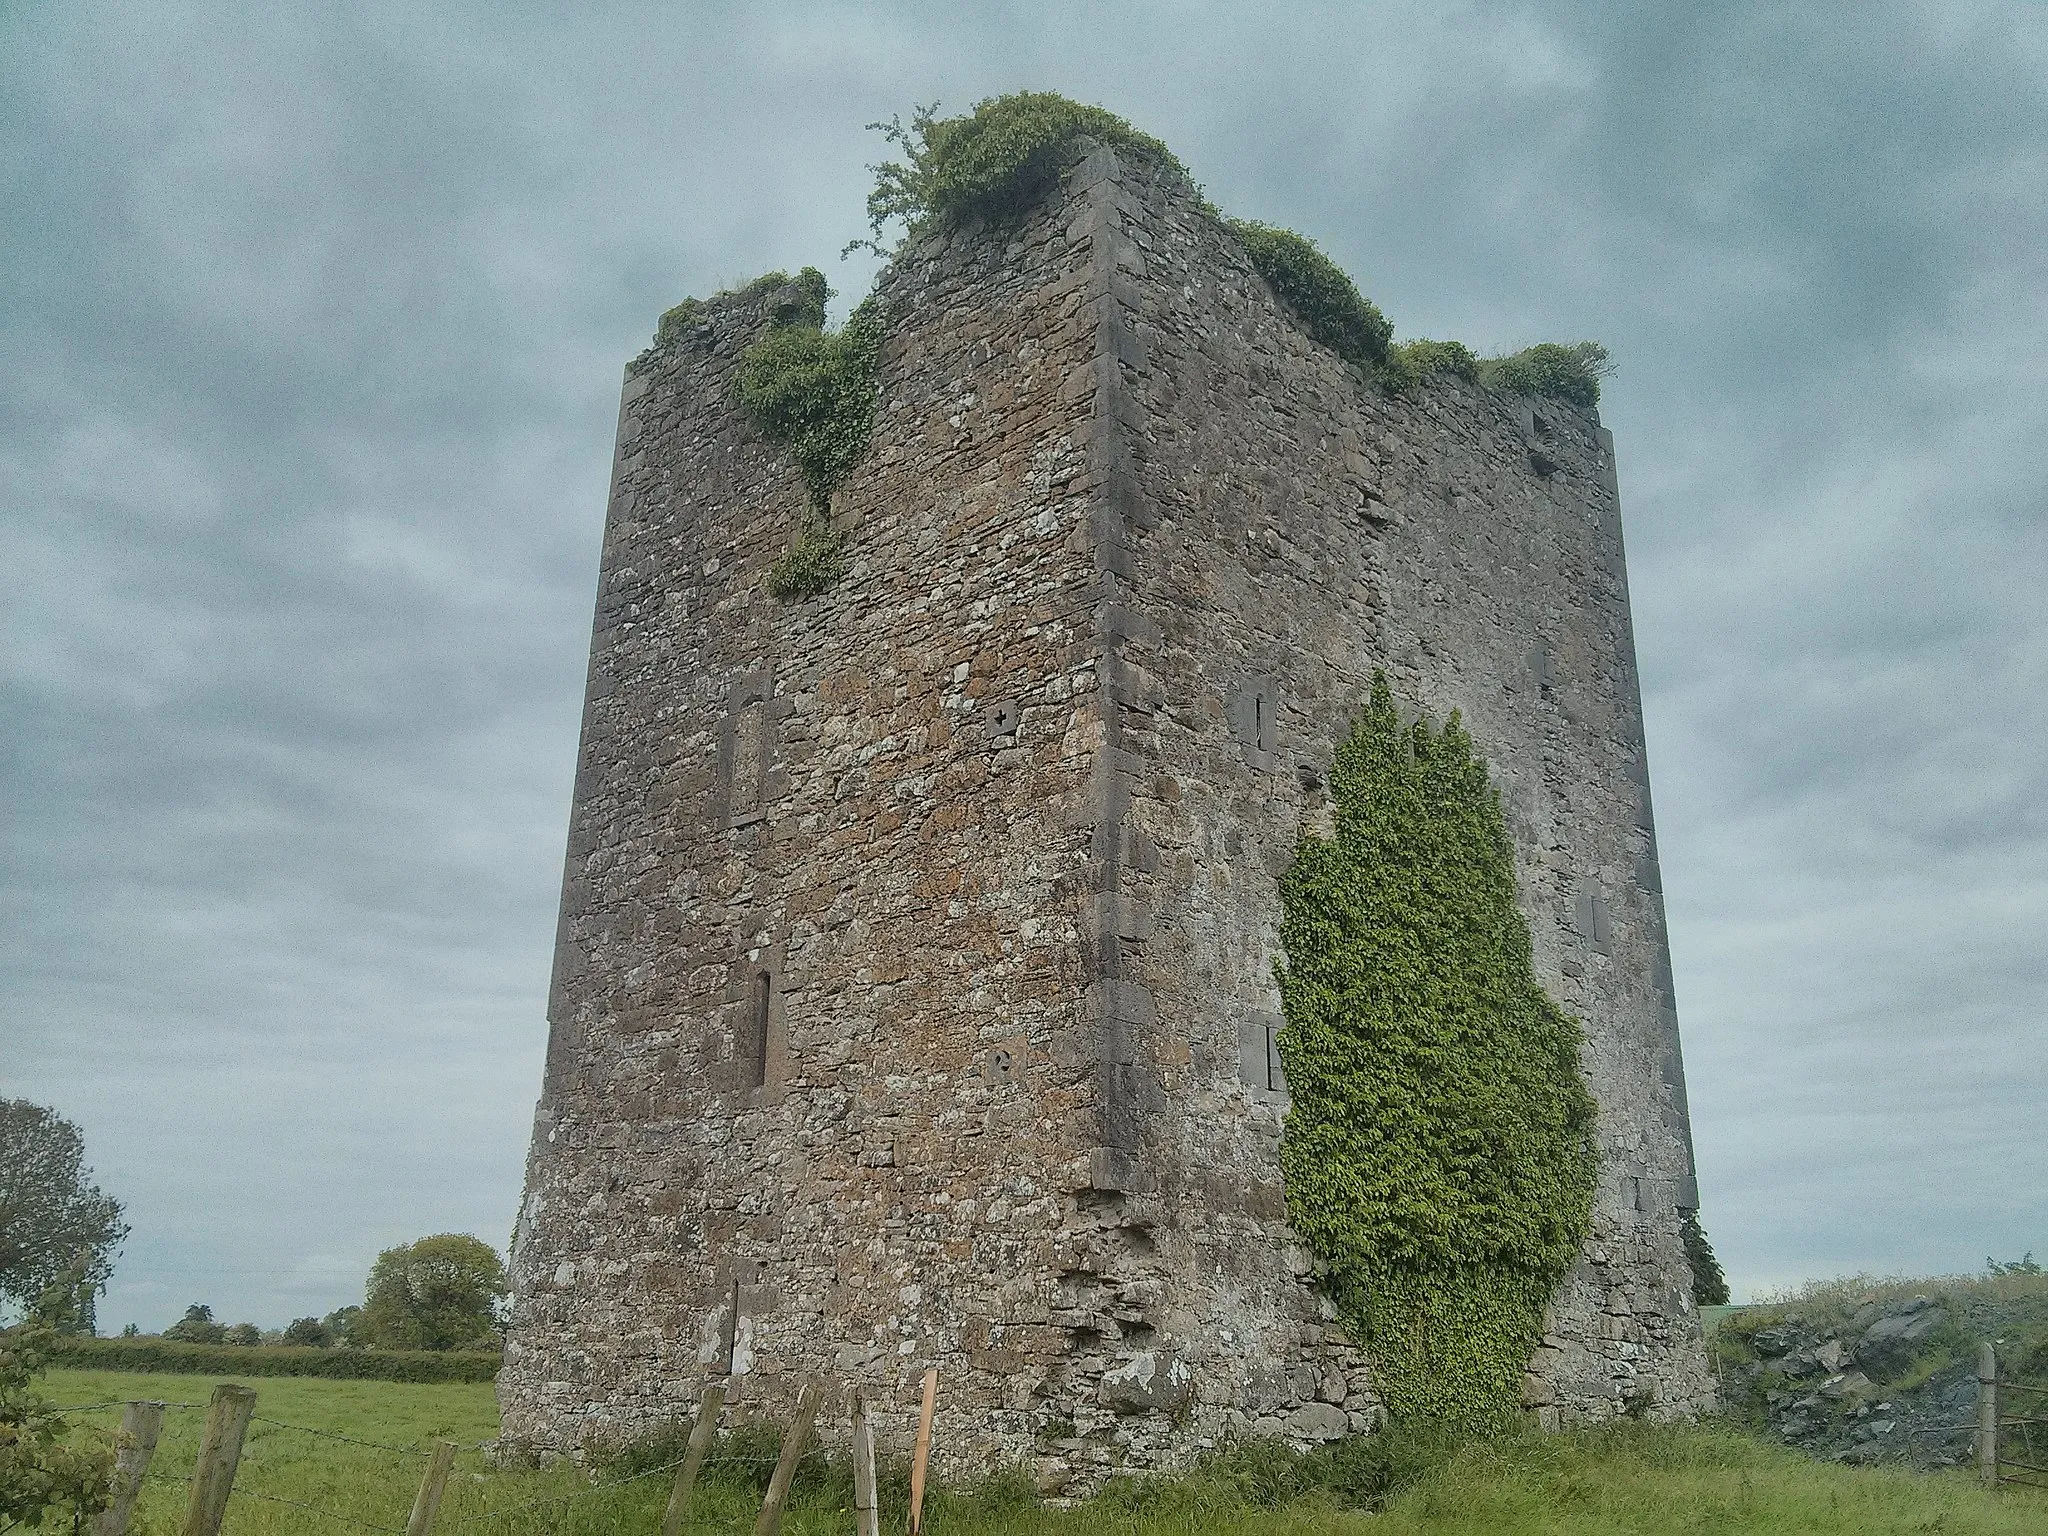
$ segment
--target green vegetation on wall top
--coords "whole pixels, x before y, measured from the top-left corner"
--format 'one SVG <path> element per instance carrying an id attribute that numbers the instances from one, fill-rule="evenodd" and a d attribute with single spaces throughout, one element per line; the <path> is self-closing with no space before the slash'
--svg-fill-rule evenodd
<path id="1" fill-rule="evenodd" d="M 1022 92 L 981 101 L 967 115 L 939 119 L 936 105 L 917 109 L 907 127 L 898 119 L 874 125 L 903 155 L 878 165 L 867 208 L 874 238 L 862 243 L 886 254 L 879 240 L 891 222 L 913 236 L 947 220 L 1013 220 L 1056 185 L 1076 140 L 1085 137 L 1159 161 L 1183 176 L 1187 171 L 1165 145 L 1114 114 L 1049 92 Z M 1607 351 L 1597 343 L 1542 344 L 1508 356 L 1482 360 L 1460 343 L 1423 340 L 1393 346 L 1391 325 L 1344 271 L 1305 235 L 1257 221 L 1221 219 L 1304 331 L 1393 393 L 1417 387 L 1430 373 L 1446 371 L 1503 392 L 1550 395 L 1589 410 L 1597 405 L 1600 379 L 1609 371 Z"/>
<path id="2" fill-rule="evenodd" d="M 1391 1414 L 1477 1431 L 1511 1420 L 1551 1294 L 1576 1258 L 1589 1226 L 1596 1167 L 1593 1102 L 1578 1073 L 1579 1026 L 1535 982 L 1528 929 L 1516 903 L 1512 853 L 1498 796 L 1454 713 L 1440 731 L 1401 725 L 1385 677 L 1376 675 L 1368 705 L 1332 762 L 1333 836 L 1304 834 L 1281 888 L 1284 961 L 1277 969 L 1286 1021 L 1278 1041 L 1292 1097 L 1280 1147 L 1290 1221 L 1324 1266 L 1326 1286 L 1368 1358 Z"/>
<path id="3" fill-rule="evenodd" d="M 827 589 L 845 569 L 841 541 L 830 525 L 830 496 L 866 451 L 873 432 L 883 318 L 872 295 L 837 333 L 824 327 L 829 289 L 820 270 L 807 266 L 793 278 L 774 270 L 737 290 L 740 297 L 761 297 L 770 332 L 741 359 L 740 399 L 761 432 L 787 449 L 808 484 L 809 503 L 796 541 L 771 570 L 769 590 L 783 600 L 807 597 Z M 867 205 L 873 239 L 853 242 L 887 255 L 879 240 L 892 222 L 911 237 L 946 221 L 1016 219 L 1057 184 L 1077 140 L 1087 138 L 1146 157 L 1185 177 L 1187 171 L 1163 144 L 1109 111 L 1046 92 L 1021 92 L 982 101 L 967 115 L 939 119 L 936 105 L 916 109 L 907 128 L 899 118 L 873 125 L 903 156 L 877 165 Z M 1222 218 L 1205 200 L 1304 333 L 1392 393 L 1415 388 L 1431 373 L 1449 372 L 1491 388 L 1553 396 L 1588 410 L 1596 406 L 1609 355 L 1598 343 L 1542 344 L 1506 357 L 1481 360 L 1460 343 L 1421 340 L 1395 345 L 1388 319 L 1309 237 L 1257 221 Z M 674 345 L 701 324 L 705 303 L 689 297 L 660 316 L 655 347 Z"/>
<path id="4" fill-rule="evenodd" d="M 1306 236 L 1254 221 L 1229 219 L 1224 222 L 1244 247 L 1253 265 L 1292 312 L 1304 332 L 1359 368 L 1371 369 L 1386 360 L 1394 328 L 1377 307 L 1363 297 L 1350 277 Z"/>
<path id="5" fill-rule="evenodd" d="M 1109 111 L 1045 92 L 1022 92 L 982 101 L 966 116 L 939 119 L 936 104 L 916 110 L 907 129 L 898 118 L 870 125 L 901 150 L 905 159 L 878 164 L 867 207 L 875 244 L 891 221 L 901 221 L 908 233 L 917 233 L 942 219 L 1012 219 L 1056 185 L 1070 146 L 1081 136 L 1154 157 L 1177 169 L 1182 169 L 1167 147 Z"/>
<path id="6" fill-rule="evenodd" d="M 841 541 L 830 525 L 831 497 L 867 449 L 873 435 L 881 347 L 885 331 L 879 300 L 871 296 L 860 304 L 838 332 L 823 328 L 828 289 L 821 273 L 810 267 L 769 295 L 769 332 L 741 357 L 738 398 L 759 430 L 786 451 L 804 479 L 809 494 L 796 541 L 773 563 L 768 584 L 772 595 L 788 601 L 813 596 L 831 586 L 845 570 Z"/>

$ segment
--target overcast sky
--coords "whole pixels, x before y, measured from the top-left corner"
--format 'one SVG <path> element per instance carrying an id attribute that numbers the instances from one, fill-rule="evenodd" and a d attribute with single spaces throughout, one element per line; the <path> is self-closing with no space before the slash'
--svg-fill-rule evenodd
<path id="1" fill-rule="evenodd" d="M 5 981 L 0 1090 L 60 1108 L 135 1226 L 100 1318 L 158 1329 L 192 1300 L 270 1326 L 354 1300 L 380 1247 L 449 1228 L 507 1241 L 541 1066 L 547 979 L 618 383 L 663 308 L 775 267 L 823 266 L 848 303 L 874 266 L 834 255 L 862 226 L 873 118 L 1030 87 L 1104 104 L 1169 142 L 1220 206 L 1317 237 L 1407 336 L 1458 337 L 1483 350 L 1597 336 L 1620 363 L 1601 409 L 1617 436 L 1654 781 L 1706 1220 L 1739 1293 L 1845 1271 L 1943 1272 L 2048 1249 L 2048 599 L 2048 302 L 2048 11 L 2041 6 L 958 4 L 710 6 L 202 6 L 5 0 L 0 16 L 0 623 L 4 628 Z"/>

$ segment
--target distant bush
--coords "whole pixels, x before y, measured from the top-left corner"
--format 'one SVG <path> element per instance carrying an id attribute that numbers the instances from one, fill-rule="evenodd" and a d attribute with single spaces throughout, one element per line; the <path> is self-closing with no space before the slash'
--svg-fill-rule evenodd
<path id="1" fill-rule="evenodd" d="M 66 1338 L 54 1342 L 51 1362 L 68 1368 L 226 1376 L 297 1376 L 408 1382 L 485 1382 L 493 1379 L 502 1361 L 499 1353 L 478 1351 L 412 1351 L 183 1343 L 166 1338 Z"/>
<path id="2" fill-rule="evenodd" d="M 325 1348 L 334 1342 L 329 1328 L 317 1318 L 308 1316 L 293 1320 L 283 1331 L 282 1343 L 288 1346 Z"/>
<path id="3" fill-rule="evenodd" d="M 226 1345 L 243 1348 L 260 1346 L 263 1342 L 262 1332 L 255 1324 L 244 1322 L 227 1327 L 224 1332 L 222 1342 Z"/>
<path id="4" fill-rule="evenodd" d="M 438 1234 L 381 1252 L 370 1273 L 359 1327 L 369 1345 L 390 1350 L 446 1350 L 462 1348 L 493 1331 L 499 1322 L 498 1309 L 509 1288 L 501 1259 L 491 1246 L 468 1234 Z"/>

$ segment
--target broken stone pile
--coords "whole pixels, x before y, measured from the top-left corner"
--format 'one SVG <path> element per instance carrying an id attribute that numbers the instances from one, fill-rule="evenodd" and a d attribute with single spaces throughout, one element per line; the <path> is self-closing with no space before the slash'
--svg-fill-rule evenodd
<path id="1" fill-rule="evenodd" d="M 1962 1289 L 1930 1294 L 1886 1296 L 1871 1292 L 1847 1300 L 1741 1309 L 1723 1322 L 1712 1343 L 1726 1412 L 1817 1458 L 1855 1464 L 1890 1462 L 1928 1469 L 1961 1464 L 1970 1459 L 1977 1393 L 1975 1358 L 1979 1341 L 2033 1332 L 2035 1305 L 1979 1294 L 1965 1281 Z"/>

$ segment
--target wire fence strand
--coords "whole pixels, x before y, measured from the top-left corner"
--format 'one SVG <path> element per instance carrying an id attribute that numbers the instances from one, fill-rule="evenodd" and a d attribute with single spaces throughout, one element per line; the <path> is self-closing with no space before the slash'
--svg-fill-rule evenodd
<path id="1" fill-rule="evenodd" d="M 330 1520 L 348 1524 L 390 1536 L 403 1536 L 402 1528 L 381 1526 L 358 1518 L 299 1501 L 236 1487 L 230 1490 L 232 1496 L 288 1506 L 309 1512 Z"/>
<path id="2" fill-rule="evenodd" d="M 406 1456 L 424 1456 L 430 1454 L 416 1446 L 400 1446 L 363 1439 L 320 1428 L 290 1423 L 252 1414 L 251 1421 L 353 1445 Z"/>
<path id="3" fill-rule="evenodd" d="M 164 1410 L 202 1409 L 207 1404 L 177 1402 L 143 1399 L 122 1399 L 101 1403 L 57 1408 L 49 1410 L 58 1413 L 79 1413 L 97 1411 L 126 1406 L 129 1401 L 145 1402 Z"/>
<path id="4" fill-rule="evenodd" d="M 593 1496 L 677 1469 L 682 1465 L 684 1457 L 674 1461 L 611 1481 L 594 1484 L 565 1494 L 538 1497 L 457 1520 L 441 1522 L 447 1528 L 478 1524 L 507 1516 L 520 1511 L 545 1505 L 569 1503 L 581 1498 Z M 759 1461 L 771 1458 L 726 1458 L 731 1461 Z M 713 1465 L 712 1459 L 706 1458 L 705 1466 Z"/>

